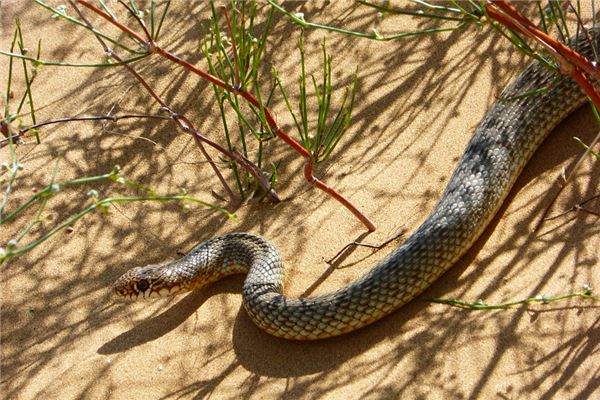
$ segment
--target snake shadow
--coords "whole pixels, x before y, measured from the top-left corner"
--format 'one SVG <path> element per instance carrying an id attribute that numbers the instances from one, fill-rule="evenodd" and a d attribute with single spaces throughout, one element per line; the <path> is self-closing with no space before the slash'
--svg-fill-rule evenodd
<path id="1" fill-rule="evenodd" d="M 159 338 L 175 329 L 187 320 L 190 316 L 199 311 L 204 303 L 213 296 L 222 293 L 239 293 L 244 278 L 238 275 L 216 283 L 204 290 L 199 290 L 193 291 L 171 306 L 167 308 L 158 315 L 147 319 L 134 327 L 128 331 L 122 333 L 101 346 L 96 352 L 105 355 L 120 353 L 152 341 Z"/>

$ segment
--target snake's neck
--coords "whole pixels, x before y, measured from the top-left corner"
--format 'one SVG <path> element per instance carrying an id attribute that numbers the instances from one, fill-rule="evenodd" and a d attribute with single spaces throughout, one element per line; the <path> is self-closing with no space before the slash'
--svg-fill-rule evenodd
<path id="1" fill-rule="evenodd" d="M 264 277 L 270 277 L 269 281 L 275 281 L 283 277 L 283 264 L 275 246 L 265 239 L 255 235 L 244 233 L 233 233 L 203 242 L 182 258 L 172 262 L 165 268 L 169 276 L 177 277 L 177 282 L 173 281 L 168 285 L 180 287 L 182 291 L 192 290 L 206 286 L 227 276 L 239 274 L 248 274 L 251 268 L 260 271 L 266 271 L 261 276 L 264 282 Z M 281 284 L 273 286 L 278 290 L 282 290 Z"/>

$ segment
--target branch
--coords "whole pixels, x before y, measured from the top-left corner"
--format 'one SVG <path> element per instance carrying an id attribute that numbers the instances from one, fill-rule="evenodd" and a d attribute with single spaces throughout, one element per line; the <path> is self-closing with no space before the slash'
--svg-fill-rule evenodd
<path id="1" fill-rule="evenodd" d="M 35 124 L 22 129 L 18 132 L 9 137 L 0 140 L 0 148 L 6 146 L 9 142 L 11 140 L 15 141 L 19 139 L 28 131 L 52 124 L 77 121 L 102 120 L 109 120 L 114 122 L 121 119 L 141 118 L 158 119 L 168 120 L 172 117 L 158 115 L 144 114 L 125 114 L 123 115 L 90 116 L 72 117 L 68 117 L 51 119 Z"/>
<path id="2" fill-rule="evenodd" d="M 243 89 L 230 86 L 218 78 L 186 61 L 174 54 L 162 48 L 154 41 L 145 41 L 143 37 L 119 23 L 110 16 L 84 0 L 75 0 L 80 4 L 91 10 L 114 25 L 121 30 L 142 43 L 149 53 L 155 53 L 183 67 L 191 72 L 231 93 L 238 94 L 250 103 L 255 107 L 264 111 L 266 121 L 273 132 L 282 140 L 303 157 L 309 161 L 307 165 L 304 169 L 304 175 L 309 183 L 331 196 L 352 212 L 365 225 L 370 232 L 376 229 L 373 223 L 365 216 L 361 212 L 339 193 L 312 175 L 312 165 L 310 165 L 310 153 L 297 141 L 286 133 L 277 123 L 269 108 L 261 104 L 255 96 Z M 256 171 L 249 170 L 257 178 Z M 127 67 L 137 76 L 128 65 L 124 65 Z M 147 90 L 152 91 L 148 86 Z M 215 147 L 213 142 L 211 146 Z M 269 189 L 265 190 L 269 193 Z M 154 97 L 158 100 L 157 96 Z"/>
<path id="3" fill-rule="evenodd" d="M 516 30 L 529 37 L 537 41 L 561 61 L 565 61 L 570 66 L 574 66 L 583 70 L 598 80 L 600 80 L 600 70 L 584 57 L 575 51 L 563 44 L 557 41 L 538 28 L 529 20 L 525 17 L 509 2 L 505 0 L 492 0 L 493 5 L 500 9 L 504 14 L 498 13 L 490 4 L 486 4 L 486 9 L 490 15 L 499 22 L 508 27 L 508 23 L 513 25 L 509 28 Z M 506 19 L 502 15 L 507 17 Z"/>
<path id="4" fill-rule="evenodd" d="M 175 122 L 178 127 L 186 132 L 197 132 L 189 122 L 185 125 L 181 123 L 181 118 L 169 108 L 167 104 L 163 101 L 139 74 L 128 64 L 123 64 L 123 67 L 127 69 L 144 87 L 157 102 L 161 105 L 164 110 L 168 111 L 171 117 Z M 236 201 L 236 197 L 220 172 L 218 168 L 202 144 L 203 141 L 208 144 L 216 148 L 221 147 L 200 134 L 194 136 L 197 144 L 204 156 L 207 160 L 223 186 L 229 197 L 232 201 Z M 101 37 L 94 32 L 95 36 L 106 53 L 118 62 L 122 62 L 121 58 L 109 48 Z M 100 10 L 93 6 L 81 1 L 76 2 L 82 4 L 103 16 L 120 28 L 122 25 Z M 72 0 L 69 0 L 69 2 L 79 15 L 82 20 L 91 28 L 91 23 L 86 19 Z M 131 31 L 140 42 L 144 43 L 143 38 Z M 269 193 L 270 187 L 264 189 Z M 129 32 L 128 28 L 125 32 Z"/>
<path id="5" fill-rule="evenodd" d="M 593 302 L 600 302 L 600 297 L 596 296 L 592 296 L 592 290 L 590 286 L 586 285 L 580 291 L 568 294 L 556 296 L 542 295 L 520 300 L 512 301 L 505 303 L 490 305 L 486 304 L 481 300 L 471 303 L 462 300 L 452 299 L 429 299 L 429 302 L 445 304 L 460 308 L 474 310 L 483 310 L 506 309 L 516 306 L 526 305 L 532 303 L 536 303 L 547 304 L 572 298 L 579 298 L 585 300 L 589 300 Z"/>

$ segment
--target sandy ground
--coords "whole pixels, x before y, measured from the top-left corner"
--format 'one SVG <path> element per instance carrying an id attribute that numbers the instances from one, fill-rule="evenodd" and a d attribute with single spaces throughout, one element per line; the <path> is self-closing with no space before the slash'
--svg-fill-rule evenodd
<path id="1" fill-rule="evenodd" d="M 278 140 L 268 142 L 269 161 L 282 161 L 277 189 L 285 201 L 275 207 L 252 200 L 235 209 L 238 223 L 197 205 L 187 214 L 174 204 L 125 204 L 81 219 L 70 234 L 62 233 L 1 268 L 2 319 L 0 392 L 5 399 L 75 398 L 222 399 L 256 398 L 431 399 L 600 399 L 600 315 L 598 305 L 577 300 L 498 311 L 472 312 L 425 301 L 429 298 L 481 299 L 491 304 L 543 294 L 556 295 L 578 291 L 585 283 L 600 289 L 598 269 L 600 241 L 598 218 L 586 213 L 573 213 L 546 223 L 537 234 L 531 230 L 556 191 L 555 181 L 563 168 L 569 168 L 582 150 L 572 136 L 590 141 L 597 129 L 589 109 L 579 110 L 557 128 L 522 174 L 501 212 L 470 252 L 419 299 L 370 327 L 336 339 L 300 344 L 271 337 L 255 327 L 241 306 L 242 277 L 231 277 L 206 289 L 167 300 L 118 305 L 111 300 L 111 283 L 130 267 L 173 258 L 209 237 L 232 231 L 256 232 L 274 241 L 284 255 L 290 277 L 286 292 L 291 296 L 312 296 L 339 288 L 369 270 L 397 241 L 381 251 L 359 248 L 348 252 L 332 266 L 324 263 L 349 242 L 380 243 L 402 231 L 408 234 L 423 220 L 439 196 L 473 130 L 509 81 L 527 62 L 492 29 L 470 30 L 389 42 L 372 42 L 314 30 L 305 32 L 310 72 L 320 70 L 320 42 L 324 36 L 333 58 L 338 90 L 350 81 L 353 70 L 359 65 L 360 86 L 352 127 L 329 163 L 317 172 L 374 220 L 379 230 L 369 235 L 345 209 L 303 181 L 300 158 Z M 192 196 L 218 203 L 209 191 L 223 192 L 192 140 L 167 123 L 152 121 L 122 121 L 117 124 L 75 123 L 52 126 L 41 131 L 42 145 L 35 145 L 32 136 L 17 151 L 24 168 L 9 207 L 14 207 L 51 180 L 53 160 L 60 155 L 57 181 L 109 172 L 118 163 L 126 176 L 163 193 L 175 193 L 184 186 Z M 123 69 L 84 69 L 43 67 L 33 85 L 38 121 L 61 116 L 156 111 L 156 104 Z M 42 38 L 43 59 L 78 62 L 103 60 L 98 44 L 87 31 L 50 17 L 41 7 L 22 1 L 2 1 L 0 49 L 9 49 L 16 15 L 21 19 L 28 48 Z M 222 142 L 222 127 L 209 84 L 168 63 L 155 59 L 136 65 L 161 96 L 205 134 Z M 287 7 L 304 12 L 307 19 L 363 31 L 390 32 L 430 26 L 402 16 L 378 21 L 373 13 L 342 2 L 317 6 L 296 2 Z M 198 53 L 198 31 L 208 14 L 203 2 L 175 2 L 161 44 L 187 59 L 205 67 Z M 298 73 L 297 28 L 278 16 L 266 51 L 265 72 L 275 65 L 288 85 L 293 86 Z M 137 194 L 124 186 L 100 184 L 63 191 L 52 200 L 34 237 L 90 203 L 84 192 L 93 187 L 106 196 Z M 599 170 L 589 158 L 559 199 L 554 214 L 598 193 Z M 28 214 L 2 230 L 2 244 L 12 238 L 33 216 Z M 273 106 L 282 127 L 292 130 L 292 121 L 279 95 Z M 2 89 L 6 85 L 7 58 L 0 58 Z M 14 111 L 22 89 L 22 78 L 15 87 Z M 2 149 L 0 158 L 8 160 L 8 150 Z"/>

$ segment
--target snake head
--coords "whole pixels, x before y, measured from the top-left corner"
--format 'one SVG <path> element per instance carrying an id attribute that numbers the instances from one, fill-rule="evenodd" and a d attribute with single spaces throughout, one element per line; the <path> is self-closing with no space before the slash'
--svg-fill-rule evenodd
<path id="1" fill-rule="evenodd" d="M 119 299 L 133 300 L 144 299 L 154 297 L 163 297 L 165 288 L 160 285 L 161 280 L 164 274 L 162 273 L 163 265 L 148 265 L 148 266 L 132 268 L 115 281 L 113 285 L 113 294 Z M 171 290 L 166 289 L 167 293 Z"/>

